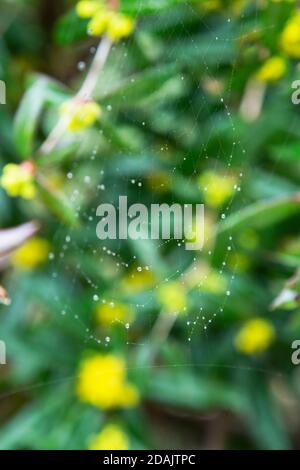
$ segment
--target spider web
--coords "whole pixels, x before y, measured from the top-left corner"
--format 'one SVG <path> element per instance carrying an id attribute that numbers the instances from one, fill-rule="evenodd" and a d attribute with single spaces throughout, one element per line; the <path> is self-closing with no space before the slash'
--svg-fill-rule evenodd
<path id="1" fill-rule="evenodd" d="M 119 160 L 116 160 L 115 175 L 111 171 L 111 162 L 103 159 L 101 144 L 97 143 L 90 149 L 86 159 L 93 163 L 101 158 L 101 169 L 95 183 L 95 175 L 88 172 L 77 174 L 81 162 L 77 160 L 66 169 L 66 179 L 72 182 L 71 202 L 77 206 L 78 216 L 83 222 L 87 241 L 78 245 L 76 229 L 57 229 L 55 238 L 62 247 L 60 252 L 49 254 L 53 267 L 52 276 L 56 278 L 60 268 L 62 273 L 67 271 L 74 288 L 75 296 L 78 277 L 84 279 L 90 290 L 90 295 L 93 305 L 112 301 L 116 290 L 103 289 L 103 283 L 89 273 L 81 263 L 68 265 L 68 255 L 70 251 L 86 256 L 97 258 L 100 269 L 105 270 L 109 259 L 110 269 L 115 269 L 115 273 L 132 274 L 132 270 L 156 272 L 156 266 L 150 263 L 145 263 L 134 248 L 133 243 L 120 241 L 103 243 L 96 239 L 96 213 L 97 203 L 117 203 L 112 193 L 119 195 L 132 195 L 132 189 L 135 189 L 135 202 L 149 203 L 149 190 L 144 201 L 144 189 L 147 184 L 147 173 L 140 176 L 136 171 L 118 178 Z M 217 216 L 216 224 L 221 222 L 229 216 L 236 201 L 241 198 L 243 181 L 248 171 L 247 165 L 235 168 L 232 163 L 236 153 L 246 154 L 246 149 L 239 139 L 232 114 L 231 103 L 232 81 L 235 75 L 237 65 L 234 61 L 231 65 L 231 78 L 223 91 L 219 96 L 220 113 L 226 116 L 228 125 L 227 138 L 231 140 L 231 152 L 222 151 L 222 142 L 220 142 L 220 153 L 210 156 L 207 152 L 211 139 L 210 133 L 205 134 L 206 139 L 202 144 L 202 155 L 194 163 L 195 168 L 186 181 L 190 181 L 201 174 L 200 159 L 211 169 L 217 172 L 221 168 L 225 179 L 234 170 L 236 177 L 233 196 Z M 198 305 L 178 318 L 178 322 L 184 325 L 186 341 L 191 344 L 193 339 L 204 336 L 209 341 L 209 332 L 217 317 L 223 315 L 227 305 L 234 292 L 234 282 L 238 274 L 236 266 L 228 270 L 228 259 L 231 254 L 237 252 L 234 236 L 229 234 L 223 252 L 222 259 L 214 268 L 219 275 L 224 277 L 226 286 L 222 295 L 215 295 L 213 304 L 208 308 L 201 304 L 201 280 L 197 288 L 200 295 Z M 136 347 L 143 346 L 147 338 L 147 333 L 155 323 L 157 314 L 147 310 L 157 295 L 157 289 L 163 284 L 175 279 L 183 285 L 187 268 L 193 268 L 193 263 L 202 262 L 209 264 L 217 247 L 204 248 L 203 252 L 194 252 L 187 265 L 184 243 L 165 240 L 158 243 L 158 251 L 171 262 L 166 276 L 154 284 L 144 302 L 137 302 L 132 305 L 137 312 L 137 318 L 146 318 L 148 323 Z M 202 110 L 208 109 L 211 128 L 213 132 L 213 121 L 219 117 L 211 113 L 211 97 L 207 95 L 197 74 L 192 67 L 186 72 L 182 72 L 181 81 L 192 80 L 199 85 L 202 106 L 200 108 L 198 99 L 195 103 L 191 100 L 187 101 L 182 113 L 188 113 L 191 118 L 191 130 L 184 129 L 178 136 L 177 129 L 166 138 L 161 137 L 162 144 L 160 148 L 150 143 L 144 146 L 144 153 L 150 155 L 153 160 L 171 151 L 169 141 L 175 136 L 177 141 L 190 138 L 188 134 L 199 128 Z M 92 307 L 89 315 L 74 314 L 68 302 L 68 296 L 56 297 L 62 315 L 73 316 L 75 322 L 79 322 L 84 332 L 84 348 L 99 344 L 113 350 L 114 344 L 106 330 L 95 333 Z M 118 70 L 118 76 L 130 78 L 133 83 L 137 76 L 128 71 L 128 57 L 136 46 L 131 40 L 126 45 L 114 47 L 108 66 Z M 220 66 L 212 68 L 205 58 L 209 52 L 209 48 L 220 42 L 235 42 L 238 38 L 231 35 L 222 37 L 214 36 L 210 23 L 204 15 L 200 20 L 205 31 L 211 33 L 211 39 L 202 64 L 207 79 L 213 82 L 218 79 Z M 96 193 L 94 201 L 89 207 L 82 209 L 80 203 L 82 186 Z M 169 168 L 169 175 L 175 184 L 187 158 L 182 151 L 181 160 Z M 128 120 L 142 129 L 147 127 L 146 117 L 133 114 Z M 126 343 L 129 348 L 133 343 L 131 330 L 135 328 L 134 323 L 125 322 Z M 174 29 L 170 28 L 167 40 L 170 44 L 178 32 L 178 24 Z M 109 74 L 105 71 L 99 79 L 99 87 L 107 87 L 107 78 Z M 78 70 L 86 72 L 89 60 L 78 61 Z M 193 37 L 182 20 L 182 34 L 188 38 Z M 227 11 L 225 22 L 229 24 L 236 19 Z M 107 104 L 106 112 L 114 114 L 114 105 Z M 191 40 L 196 53 L 201 45 Z M 168 200 L 169 205 L 178 202 L 174 197 Z M 93 46 L 90 51 L 91 58 L 96 50 Z M 160 203 L 165 203 L 164 194 L 161 195 Z M 86 142 L 79 142 L 80 147 L 85 148 Z M 97 132 L 101 139 L 102 132 L 101 127 Z M 172 245 L 171 252 L 167 252 L 168 245 Z M 185 2 L 188 8 L 193 9 L 189 2 Z M 153 202 L 157 202 L 157 195 L 153 196 Z M 203 202 L 200 195 L 198 203 Z M 162 21 L 167 20 L 164 14 Z M 176 45 L 181 51 L 177 40 Z"/>

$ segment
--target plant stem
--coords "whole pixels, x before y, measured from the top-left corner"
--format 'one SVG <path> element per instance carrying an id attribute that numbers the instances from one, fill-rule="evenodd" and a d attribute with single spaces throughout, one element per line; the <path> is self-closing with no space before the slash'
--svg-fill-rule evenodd
<path id="1" fill-rule="evenodd" d="M 86 100 L 92 99 L 93 94 L 98 81 L 99 75 L 105 64 L 109 54 L 112 44 L 112 42 L 106 37 L 104 37 L 97 49 L 95 56 L 85 80 L 75 98 Z"/>
<path id="2" fill-rule="evenodd" d="M 80 89 L 73 99 L 73 101 L 84 101 L 91 100 L 101 71 L 107 60 L 112 44 L 112 42 L 105 36 L 101 41 L 98 47 L 89 71 Z M 66 118 L 61 117 L 40 148 L 38 153 L 43 154 L 50 153 L 54 149 L 66 130 Z"/>
<path id="3" fill-rule="evenodd" d="M 150 339 L 154 343 L 159 346 L 165 342 L 169 335 L 176 321 L 178 315 L 164 311 L 162 311 L 158 317 L 153 327 L 150 335 Z"/>

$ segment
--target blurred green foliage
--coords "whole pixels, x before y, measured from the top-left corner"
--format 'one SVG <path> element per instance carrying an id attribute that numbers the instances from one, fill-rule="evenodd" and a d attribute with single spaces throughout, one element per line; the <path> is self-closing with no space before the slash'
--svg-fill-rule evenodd
<path id="1" fill-rule="evenodd" d="M 7 343 L 8 365 L 0 368 L 0 449 L 85 449 L 91 435 L 100 431 L 103 424 L 115 419 L 127 430 L 132 448 L 207 447 L 284 449 L 300 446 L 299 408 L 300 384 L 299 370 L 291 362 L 291 342 L 300 338 L 299 280 L 296 274 L 300 258 L 299 221 L 300 143 L 299 108 L 291 103 L 291 83 L 299 77 L 298 61 L 287 58 L 286 75 L 275 83 L 261 85 L 261 107 L 254 119 L 243 106 L 250 92 L 250 104 L 259 100 L 250 86 L 254 76 L 269 56 L 278 55 L 278 37 L 297 5 L 287 1 L 212 2 L 169 0 L 122 0 L 121 10 L 138 18 L 134 35 L 114 46 L 97 84 L 95 98 L 102 108 L 101 121 L 76 137 L 66 133 L 51 154 L 41 155 L 38 149 L 58 120 L 58 107 L 78 90 L 92 59 L 97 40 L 86 35 L 86 23 L 77 17 L 71 1 L 1 1 L 0 78 L 7 83 L 7 105 L 0 108 L 0 165 L 31 159 L 38 165 L 40 192 L 35 201 L 12 199 L 0 190 L 0 217 L 2 229 L 36 218 L 43 226 L 39 235 L 51 242 L 51 255 L 47 263 L 34 271 L 18 269 L 13 263 L 4 270 L 1 281 L 13 299 L 10 307 L 0 307 L 0 337 Z M 117 203 L 119 195 L 126 194 L 131 203 L 201 203 L 205 198 L 205 189 L 198 180 L 208 170 L 225 179 L 232 176 L 236 182 L 232 197 L 217 207 L 207 204 L 206 220 L 212 233 L 203 252 L 187 252 L 173 240 L 168 243 L 145 241 L 100 242 L 96 237 L 96 207 L 103 202 Z M 139 389 L 142 399 L 139 408 L 106 413 L 80 402 L 74 391 L 80 359 L 90 350 L 123 354 L 129 365 L 129 376 Z M 182 282 L 195 261 L 202 271 L 219 274 L 208 288 L 204 281 L 188 290 L 188 310 L 178 318 L 166 342 L 156 341 L 151 332 L 161 309 L 155 290 L 168 279 Z M 260 316 L 273 324 L 277 335 L 273 344 L 260 354 L 245 355 L 234 349 L 234 336 L 247 321 Z M 137 316 L 128 329 L 123 326 L 98 326 L 94 314 L 97 297 L 131 305 Z M 143 273 L 150 267 L 154 283 L 137 285 L 140 265 Z"/>

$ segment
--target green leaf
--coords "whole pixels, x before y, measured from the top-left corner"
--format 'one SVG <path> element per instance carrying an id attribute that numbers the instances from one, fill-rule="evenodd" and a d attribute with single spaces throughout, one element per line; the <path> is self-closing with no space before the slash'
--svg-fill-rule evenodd
<path id="1" fill-rule="evenodd" d="M 172 43 L 172 47 L 167 53 L 169 58 L 190 66 L 203 68 L 209 66 L 218 66 L 231 62 L 234 58 L 236 50 L 233 31 L 226 27 L 223 27 L 215 30 L 213 34 L 209 33 L 205 34 L 195 34 L 183 39 L 182 38 Z"/>
<path id="2" fill-rule="evenodd" d="M 38 176 L 38 183 L 37 183 L 40 196 L 46 206 L 50 211 L 54 215 L 59 218 L 67 225 L 73 226 L 75 227 L 79 226 L 79 221 L 76 216 L 75 209 L 71 207 L 64 195 L 53 190 L 46 182 L 44 178 Z"/>
<path id="3" fill-rule="evenodd" d="M 51 166 L 63 163 L 68 160 L 75 155 L 78 148 L 77 144 L 72 142 L 67 145 L 56 148 L 52 151 L 46 154 L 43 154 L 37 157 L 36 161 L 37 165 L 44 166 Z"/>
<path id="4" fill-rule="evenodd" d="M 22 446 L 28 435 L 35 428 L 42 422 L 46 422 L 49 418 L 57 413 L 61 406 L 66 406 L 70 398 L 69 386 L 64 385 L 59 387 L 59 393 L 53 393 L 53 391 L 42 394 L 39 399 L 23 408 L 16 416 L 12 418 L 6 426 L 2 426 L 0 437 L 0 449 L 5 450 L 11 450 Z"/>
<path id="5" fill-rule="evenodd" d="M 116 106 L 131 106 L 136 104 L 142 100 L 149 97 L 149 95 L 156 93 L 166 82 L 172 79 L 179 69 L 177 65 L 173 64 L 174 65 L 165 65 L 149 69 L 140 73 L 139 75 L 131 77 L 127 79 L 115 88 L 107 91 L 105 96 L 98 95 L 98 98 L 105 104 Z"/>
<path id="6" fill-rule="evenodd" d="M 296 239 L 287 245 L 282 247 L 282 251 L 276 254 L 275 255 L 276 260 L 280 263 L 286 266 L 293 268 L 298 268 L 300 265 L 300 240 Z"/>
<path id="7" fill-rule="evenodd" d="M 137 154 L 133 156 L 122 154 L 119 160 L 117 161 L 118 165 L 118 174 L 123 177 L 146 177 L 150 173 L 154 171 L 158 171 L 163 169 L 160 162 L 155 160 L 153 154 L 149 153 L 149 154 L 143 153 L 145 154 Z M 111 178 L 114 174 L 116 165 L 116 161 L 112 161 L 107 164 L 107 171 Z"/>
<path id="8" fill-rule="evenodd" d="M 300 196 L 298 192 L 289 197 L 285 197 L 261 201 L 237 212 L 230 216 L 223 222 L 219 225 L 219 234 L 221 234 L 243 228 L 248 227 L 263 229 L 278 223 L 300 211 Z"/>
<path id="9" fill-rule="evenodd" d="M 300 144 L 297 142 L 296 142 L 289 144 L 279 145 L 271 147 L 271 154 L 274 159 L 278 160 L 282 160 L 286 161 L 287 160 L 292 162 L 296 162 L 300 160 Z"/>
<path id="10" fill-rule="evenodd" d="M 250 406 L 249 410 L 248 419 L 249 426 L 252 433 L 257 442 L 257 448 L 267 450 L 285 450 L 290 448 L 289 439 L 286 432 L 281 415 L 276 405 L 269 389 L 269 386 L 262 377 L 255 376 L 254 370 L 252 373 L 251 383 L 249 380 L 249 376 L 245 378 L 244 385 L 248 384 L 247 392 L 249 393 L 249 402 Z"/>
<path id="11" fill-rule="evenodd" d="M 163 259 L 160 255 L 160 247 L 161 243 L 157 241 L 153 240 L 129 240 L 130 245 L 132 245 L 132 249 L 137 255 L 141 262 L 147 265 L 152 265 L 154 272 L 160 272 L 162 275 L 167 273 L 167 265 Z"/>
<path id="12" fill-rule="evenodd" d="M 106 120 L 104 116 L 101 119 L 101 129 L 106 139 L 113 145 L 117 148 L 125 152 L 134 152 L 138 151 L 138 136 L 139 138 L 138 132 L 135 128 L 129 129 L 133 131 L 133 137 L 130 133 L 130 131 L 121 129 L 115 123 L 111 123 L 107 118 Z"/>
<path id="13" fill-rule="evenodd" d="M 41 77 L 36 81 L 34 82 L 32 86 L 28 89 L 23 98 L 15 118 L 14 129 L 15 140 L 17 148 L 23 158 L 31 158 L 32 152 L 33 152 L 35 132 L 37 128 L 39 119 L 45 102 L 45 92 L 47 85 L 47 80 Z"/>
<path id="14" fill-rule="evenodd" d="M 79 41 L 87 36 L 87 22 L 82 19 L 76 14 L 75 10 L 72 10 L 66 14 L 59 19 L 55 26 L 54 33 L 54 37 L 56 42 L 61 45 L 70 45 Z"/>
<path id="15" fill-rule="evenodd" d="M 216 380 L 205 378 L 201 378 L 182 368 L 180 371 L 164 370 L 158 370 L 152 374 L 145 392 L 147 398 L 176 406 L 192 409 L 201 409 L 205 410 L 217 407 L 240 412 L 246 407 L 246 402 L 241 394 L 231 386 Z"/>
<path id="16" fill-rule="evenodd" d="M 15 117 L 14 128 L 14 133 L 16 145 L 20 155 L 24 158 L 31 158 L 34 150 L 34 145 L 35 135 L 38 128 L 40 118 L 44 107 L 48 104 L 59 104 L 67 96 L 66 91 L 59 83 L 52 79 L 41 75 L 31 77 L 30 86 L 24 95 Z"/>
<path id="17" fill-rule="evenodd" d="M 131 14 L 136 14 L 138 15 L 158 12 L 172 7 L 178 5 L 186 5 L 186 0 L 121 0 L 121 10 L 126 13 Z M 199 0 L 190 0 L 190 3 L 194 3 L 199 2 Z"/>

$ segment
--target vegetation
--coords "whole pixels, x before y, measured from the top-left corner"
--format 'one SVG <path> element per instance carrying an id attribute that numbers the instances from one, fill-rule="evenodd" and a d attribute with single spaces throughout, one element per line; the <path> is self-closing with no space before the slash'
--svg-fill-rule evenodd
<path id="1" fill-rule="evenodd" d="M 6 84 L 6 105 L 0 105 L 0 221 L 0 259 L 1 275 L 0 340 L 6 344 L 7 364 L 0 366 L 0 449 L 112 449 L 214 448 L 287 449 L 300 447 L 299 407 L 300 389 L 299 367 L 292 362 L 292 343 L 300 338 L 299 214 L 300 210 L 300 123 L 298 106 L 292 103 L 293 84 L 299 77 L 300 41 L 300 12 L 294 0 L 158 0 L 86 1 L 1 0 L 0 77 Z M 96 235 L 98 204 L 117 203 L 120 195 L 126 195 L 130 203 L 205 204 L 205 242 L 203 251 L 189 251 L 177 240 L 99 240 Z"/>

